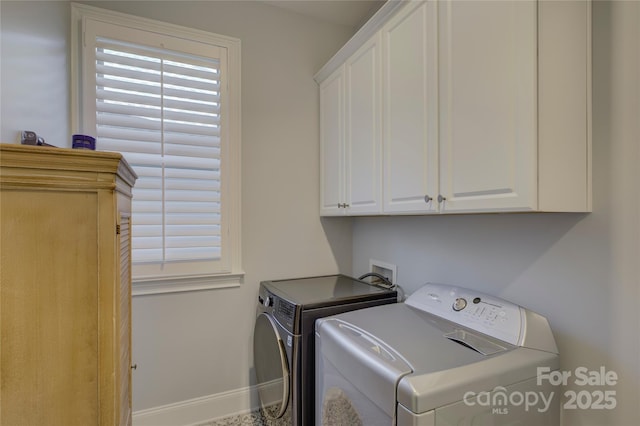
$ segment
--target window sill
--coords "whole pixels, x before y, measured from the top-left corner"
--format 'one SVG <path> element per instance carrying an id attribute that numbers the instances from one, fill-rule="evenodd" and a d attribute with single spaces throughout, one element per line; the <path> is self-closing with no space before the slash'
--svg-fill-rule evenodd
<path id="1" fill-rule="evenodd" d="M 141 296 L 159 294 L 185 292 L 216 289 L 239 287 L 244 278 L 244 272 L 222 275 L 190 276 L 183 276 L 164 278 L 154 278 L 133 280 L 132 289 L 132 296 Z"/>

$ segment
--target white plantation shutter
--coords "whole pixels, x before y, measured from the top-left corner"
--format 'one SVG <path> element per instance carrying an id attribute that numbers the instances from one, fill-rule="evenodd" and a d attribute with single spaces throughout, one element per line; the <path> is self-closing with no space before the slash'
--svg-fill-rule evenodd
<path id="1" fill-rule="evenodd" d="M 83 78 L 83 128 L 85 133 L 96 135 L 96 149 L 121 152 L 139 176 L 133 191 L 132 216 L 132 260 L 134 267 L 134 278 L 160 278 L 168 276 L 199 276 L 205 274 L 230 272 L 230 251 L 227 228 L 229 210 L 225 204 L 225 168 L 230 166 L 225 157 L 225 96 L 226 48 L 164 34 L 88 19 L 84 19 Z"/>
<path id="2" fill-rule="evenodd" d="M 219 260 L 220 253 L 220 73 L 218 60 L 179 55 L 173 52 L 135 46 L 99 37 L 96 43 L 96 125 L 98 146 L 102 150 L 122 152 L 139 177 L 133 193 L 134 224 L 132 230 L 132 259 L 134 263 L 185 260 Z"/>

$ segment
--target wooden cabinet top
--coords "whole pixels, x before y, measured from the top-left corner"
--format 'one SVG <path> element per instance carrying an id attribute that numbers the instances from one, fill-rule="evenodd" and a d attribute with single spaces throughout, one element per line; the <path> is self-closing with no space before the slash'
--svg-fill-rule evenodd
<path id="1" fill-rule="evenodd" d="M 132 187 L 138 177 L 121 153 L 63 148 L 36 146 L 29 146 L 5 143 L 0 143 L 0 179 L 3 185 L 17 183 L 15 179 L 28 175 L 41 176 L 45 173 L 55 171 L 79 176 L 85 174 L 106 174 L 115 175 L 127 185 Z"/>

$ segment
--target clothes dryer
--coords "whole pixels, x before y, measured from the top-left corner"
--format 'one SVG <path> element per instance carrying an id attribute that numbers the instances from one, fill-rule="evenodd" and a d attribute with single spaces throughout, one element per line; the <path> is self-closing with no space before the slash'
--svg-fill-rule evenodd
<path id="1" fill-rule="evenodd" d="M 316 425 L 385 426 L 506 425 L 559 426 L 560 394 L 543 376 L 559 368 L 558 350 L 547 320 L 534 312 L 498 298 L 467 289 L 428 283 L 409 297 L 405 303 L 370 308 L 320 319 L 316 324 Z"/>
<path id="2" fill-rule="evenodd" d="M 375 286 L 360 280 L 343 275 L 324 276 L 261 282 L 254 331 L 254 363 L 259 395 L 264 414 L 271 418 L 279 418 L 286 424 L 312 426 L 314 421 L 315 381 L 314 360 L 315 354 L 314 325 L 318 318 L 364 308 L 397 302 L 397 292 L 393 289 Z"/>

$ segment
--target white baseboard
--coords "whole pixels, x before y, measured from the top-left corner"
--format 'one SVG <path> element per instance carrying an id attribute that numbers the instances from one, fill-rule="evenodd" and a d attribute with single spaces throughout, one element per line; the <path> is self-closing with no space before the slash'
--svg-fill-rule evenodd
<path id="1" fill-rule="evenodd" d="M 219 418 L 248 413 L 259 408 L 259 402 L 256 386 L 225 392 L 197 398 L 143 410 L 135 411 L 133 415 L 133 426 L 188 426 L 198 424 Z"/>

